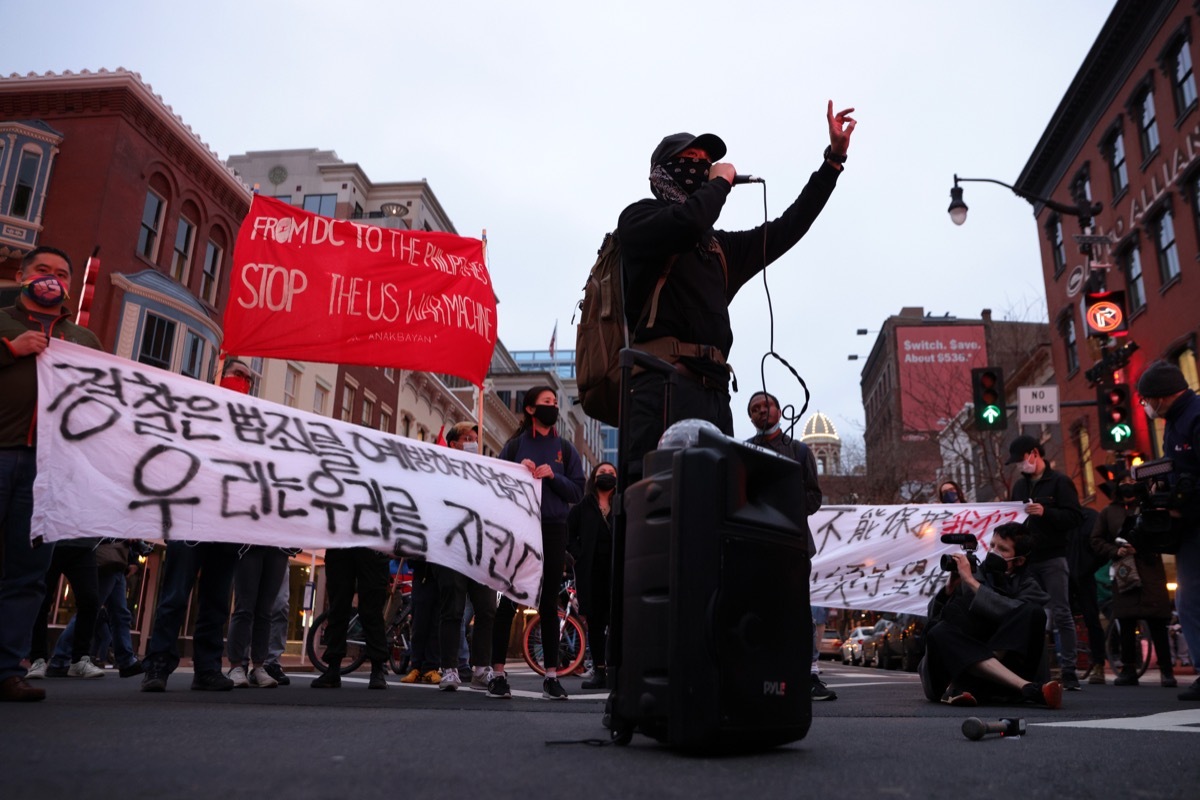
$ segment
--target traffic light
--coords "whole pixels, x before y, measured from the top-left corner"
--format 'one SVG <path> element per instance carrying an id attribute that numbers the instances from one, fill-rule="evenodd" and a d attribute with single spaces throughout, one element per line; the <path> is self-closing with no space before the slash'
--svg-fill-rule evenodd
<path id="1" fill-rule="evenodd" d="M 987 431 L 997 431 L 1007 429 L 1007 419 L 1003 372 L 999 367 L 972 368 L 972 378 L 974 409 L 974 421 L 977 429 Z"/>
<path id="2" fill-rule="evenodd" d="M 1097 392 L 1098 415 L 1100 431 L 1100 441 L 1102 448 L 1116 451 L 1125 450 L 1132 446 L 1132 394 L 1127 384 L 1100 385 Z"/>

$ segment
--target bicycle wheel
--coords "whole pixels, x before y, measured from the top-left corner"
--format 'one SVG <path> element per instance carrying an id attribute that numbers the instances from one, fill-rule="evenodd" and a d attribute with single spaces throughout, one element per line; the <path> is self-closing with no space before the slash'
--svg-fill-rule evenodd
<path id="1" fill-rule="evenodd" d="M 348 674 L 357 669 L 366 659 L 365 643 L 357 610 L 353 608 L 348 626 L 346 649 L 346 656 L 340 665 L 339 674 Z M 326 634 L 328 622 L 328 611 L 315 618 L 306 641 L 306 652 L 310 660 L 317 669 L 323 673 L 328 671 L 328 665 L 322 657 L 326 646 Z"/>
<path id="2" fill-rule="evenodd" d="M 1137 620 L 1135 656 L 1138 662 L 1133 666 L 1138 677 L 1143 676 L 1148 669 L 1153 650 L 1148 625 L 1142 620 Z M 1109 625 L 1105 637 L 1105 648 L 1107 656 L 1114 669 L 1119 671 L 1124 668 L 1121 656 L 1120 635 L 1120 622 L 1114 619 Z"/>
<path id="3" fill-rule="evenodd" d="M 405 608 L 400 614 L 398 619 L 389 626 L 386 632 L 390 666 L 395 674 L 404 675 L 410 670 L 411 656 L 412 619 L 411 608 Z"/>
<path id="4" fill-rule="evenodd" d="M 560 624 L 558 670 L 561 675 L 570 675 L 578 671 L 583 662 L 586 648 L 586 640 L 582 626 L 575 617 L 567 617 L 560 610 L 558 619 Z M 540 615 L 534 615 L 527 624 L 524 637 L 523 656 L 526 663 L 536 672 L 541 675 L 545 675 L 544 652 L 540 622 Z"/>

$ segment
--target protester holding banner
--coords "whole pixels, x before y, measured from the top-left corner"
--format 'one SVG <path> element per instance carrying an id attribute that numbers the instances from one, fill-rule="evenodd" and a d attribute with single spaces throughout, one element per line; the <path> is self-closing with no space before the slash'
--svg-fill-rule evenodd
<path id="1" fill-rule="evenodd" d="M 464 622 L 464 614 L 468 597 L 474 612 L 474 627 L 470 648 L 470 688 L 486 691 L 493 677 L 490 665 L 493 627 L 496 610 L 496 592 L 488 587 L 447 566 L 437 566 L 436 570 L 439 596 L 438 604 L 439 628 L 437 637 L 440 650 L 440 675 L 439 688 L 444 691 L 453 691 L 463 682 L 458 670 L 460 644 Z M 478 452 L 478 428 L 473 422 L 460 422 L 454 426 L 447 437 L 448 447 L 466 452 Z"/>
<path id="2" fill-rule="evenodd" d="M 644 454 L 656 448 L 666 420 L 698 418 L 712 422 L 728 435 L 734 433 L 729 394 L 731 371 L 726 362 L 733 340 L 728 307 L 735 295 L 751 278 L 798 243 L 822 211 L 842 171 L 855 122 L 848 109 L 835 114 L 830 101 L 827 113 L 829 142 L 819 166 L 795 201 L 776 219 L 752 230 L 733 232 L 713 229 L 735 184 L 735 166 L 723 161 L 727 145 L 714 134 L 665 136 L 651 154 L 649 180 L 653 197 L 635 202 L 621 213 L 617 230 L 622 249 L 625 290 L 624 307 L 634 347 L 673 364 L 682 377 L 672 387 L 670 413 L 664 413 L 665 376 L 649 371 L 634 375 L 631 382 L 630 451 L 620 456 L 637 470 Z"/>
<path id="3" fill-rule="evenodd" d="M 542 385 L 533 387 L 525 393 L 523 401 L 523 418 L 518 430 L 502 449 L 499 458 L 525 466 L 533 477 L 542 481 L 541 518 L 543 553 L 541 589 L 539 595 L 538 608 L 541 619 L 546 675 L 543 685 L 543 697 L 552 700 L 566 699 L 567 695 L 557 678 L 559 641 L 558 610 L 558 589 L 565 565 L 567 542 L 567 518 L 570 506 L 582 499 L 585 481 L 580 457 L 571 444 L 559 437 L 556 426 L 559 413 L 557 396 L 554 388 Z M 512 697 L 504 672 L 512 621 L 516 612 L 516 605 L 506 596 L 500 603 L 494 624 L 492 655 L 495 676 L 489 684 L 488 695 L 494 697 Z"/>
<path id="4" fill-rule="evenodd" d="M 0 701 L 37 701 L 45 698 L 44 690 L 28 685 L 21 662 L 29 653 L 34 622 L 45 593 L 44 579 L 54 550 L 52 545 L 31 542 L 31 522 L 33 511 L 33 485 L 36 475 L 35 423 L 38 394 L 36 359 L 55 339 L 69 340 L 101 351 L 100 340 L 90 331 L 72 322 L 65 307 L 73 268 L 66 252 L 41 245 L 24 256 L 14 278 L 22 289 L 15 305 L 0 310 L 0 413 L 0 521 L 3 536 L 0 560 Z"/>
<path id="5" fill-rule="evenodd" d="M 279 682 L 267 672 L 273 612 L 280 587 L 286 576 L 288 565 L 288 554 L 280 548 L 261 545 L 246 545 L 241 548 L 233 579 L 234 607 L 228 630 L 227 655 L 230 666 L 228 676 L 236 688 L 275 688 Z"/>
<path id="6" fill-rule="evenodd" d="M 574 561 L 580 612 L 587 624 L 587 635 L 593 659 L 593 676 L 581 684 L 582 689 L 603 689 L 607 685 L 606 662 L 607 630 L 609 622 L 612 584 L 612 549 L 613 501 L 617 477 L 615 464 L 601 461 L 594 469 L 585 486 L 584 499 L 572 508 L 568 515 L 569 551 Z"/>
<path id="7" fill-rule="evenodd" d="M 340 662 L 346 657 L 348 628 L 355 593 L 358 597 L 359 620 L 363 630 L 366 654 L 372 665 L 367 689 L 387 689 L 386 672 L 387 649 L 383 616 L 390 580 L 387 554 L 365 547 L 326 549 L 325 564 L 329 605 L 323 658 L 328 669 L 311 682 L 311 688 L 341 688 Z"/>

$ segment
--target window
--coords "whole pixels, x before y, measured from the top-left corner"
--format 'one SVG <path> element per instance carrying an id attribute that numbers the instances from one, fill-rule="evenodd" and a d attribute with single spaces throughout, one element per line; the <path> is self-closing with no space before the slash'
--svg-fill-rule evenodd
<path id="1" fill-rule="evenodd" d="M 1127 307 L 1131 314 L 1144 307 L 1146 302 L 1146 298 L 1138 243 L 1135 238 L 1134 243 L 1119 256 L 1121 267 L 1125 278 Z"/>
<path id="2" fill-rule="evenodd" d="M 156 257 L 159 237 L 166 205 L 164 200 L 152 191 L 148 191 L 146 199 L 142 218 L 137 253 L 147 260 L 154 261 Z"/>
<path id="3" fill-rule="evenodd" d="M 1171 67 L 1170 74 L 1173 95 L 1177 116 L 1182 116 L 1190 107 L 1196 103 L 1197 95 L 1190 52 L 1189 43 L 1186 39 L 1180 39 L 1170 56 Z"/>
<path id="4" fill-rule="evenodd" d="M 362 404 L 361 424 L 370 427 L 374 418 L 375 398 L 365 391 Z"/>
<path id="5" fill-rule="evenodd" d="M 1046 233 L 1051 246 L 1051 251 L 1054 264 L 1054 277 L 1056 278 L 1061 275 L 1065 268 L 1066 263 L 1061 218 L 1058 214 L 1052 214 L 1046 224 Z"/>
<path id="6" fill-rule="evenodd" d="M 288 204 L 292 204 L 292 197 L 289 193 L 285 195 L 275 195 L 274 198 Z"/>
<path id="7" fill-rule="evenodd" d="M 16 179 L 16 183 L 11 204 L 10 216 L 22 219 L 30 219 L 33 211 L 34 197 L 41 158 L 41 152 L 28 150 L 21 153 Z"/>
<path id="8" fill-rule="evenodd" d="M 330 392 L 328 387 L 318 382 L 315 386 L 313 400 L 313 412 L 320 415 L 325 415 L 327 412 L 328 400 Z"/>
<path id="9" fill-rule="evenodd" d="M 1173 216 L 1170 209 L 1166 209 L 1153 221 L 1152 226 L 1155 239 L 1159 270 L 1160 283 L 1164 286 L 1180 275 L 1180 264 L 1176 246 Z"/>
<path id="10" fill-rule="evenodd" d="M 1079 369 L 1079 359 L 1077 349 L 1077 343 L 1076 330 L 1073 315 L 1068 311 L 1060 318 L 1059 331 L 1064 343 L 1068 374 L 1072 374 Z"/>
<path id="11" fill-rule="evenodd" d="M 193 251 L 196 226 L 186 218 L 181 216 L 178 221 L 176 236 L 170 271 L 170 275 L 181 283 L 186 285 Z"/>
<path id="12" fill-rule="evenodd" d="M 392 425 L 393 415 L 391 410 L 385 406 L 381 408 L 379 426 L 379 430 L 386 432 L 392 432 Z"/>
<path id="13" fill-rule="evenodd" d="M 294 408 L 298 407 L 298 402 L 302 372 L 289 364 L 286 368 L 284 379 L 284 404 Z"/>
<path id="14" fill-rule="evenodd" d="M 1094 466 L 1092 457 L 1089 432 L 1086 426 L 1081 426 L 1077 431 L 1077 438 L 1078 456 L 1083 486 L 1082 496 L 1086 498 L 1095 495 L 1096 490 Z"/>
<path id="15" fill-rule="evenodd" d="M 337 198 L 336 194 L 322 194 L 320 195 L 305 195 L 303 206 L 304 210 L 321 215 L 329 217 L 333 217 L 336 209 L 336 202 Z"/>
<path id="16" fill-rule="evenodd" d="M 147 313 L 144 318 L 141 344 L 137 361 L 146 364 L 164 369 L 170 369 L 172 352 L 174 343 L 176 323 L 153 314 Z"/>
<path id="17" fill-rule="evenodd" d="M 351 422 L 352 410 L 354 406 L 355 390 L 355 386 L 349 383 L 343 385 L 341 409 L 340 417 L 342 421 Z"/>
<path id="18" fill-rule="evenodd" d="M 1105 158 L 1108 164 L 1113 196 L 1117 196 L 1128 187 L 1128 178 L 1126 162 L 1126 157 L 1123 133 L 1118 129 L 1105 140 L 1103 149 Z"/>
<path id="19" fill-rule="evenodd" d="M 185 330 L 183 361 L 181 371 L 183 375 L 201 380 L 204 356 L 204 339 L 190 330 Z"/>
<path id="20" fill-rule="evenodd" d="M 223 260 L 223 249 L 210 240 L 207 244 L 201 279 L 200 290 L 201 298 L 211 304 L 216 305 Z"/>
<path id="21" fill-rule="evenodd" d="M 1148 160 L 1159 148 L 1159 140 L 1157 128 L 1153 91 L 1147 88 L 1137 99 L 1137 107 L 1139 123 L 1139 137 L 1141 145 L 1143 160 Z"/>
<path id="22" fill-rule="evenodd" d="M 388 381 L 395 382 L 395 372 L 394 368 L 385 367 L 383 371 L 384 372 L 384 376 Z"/>

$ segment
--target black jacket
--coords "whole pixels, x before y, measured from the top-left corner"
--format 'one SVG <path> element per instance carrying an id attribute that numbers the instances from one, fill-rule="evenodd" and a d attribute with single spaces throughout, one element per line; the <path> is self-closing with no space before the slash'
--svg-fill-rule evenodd
<path id="1" fill-rule="evenodd" d="M 1175 474 L 1170 478 L 1174 484 L 1178 484 L 1181 477 L 1187 476 L 1193 487 L 1182 508 L 1185 522 L 1193 530 L 1200 522 L 1200 398 L 1189 389 L 1171 405 L 1164 415 L 1166 423 L 1163 444 L 1164 454 L 1171 458 Z"/>
<path id="2" fill-rule="evenodd" d="M 1033 539 L 1033 549 L 1027 561 L 1034 563 L 1067 556 L 1070 537 L 1083 521 L 1083 517 L 1075 485 L 1067 476 L 1047 466 L 1042 476 L 1035 482 L 1028 475 L 1021 475 L 1013 485 L 1011 495 L 1012 500 L 1041 503 L 1045 509 L 1043 516 L 1029 516 L 1025 521 Z"/>
<path id="3" fill-rule="evenodd" d="M 611 527 L 612 511 L 607 520 L 600 510 L 596 496 L 590 493 L 571 509 L 567 517 L 568 537 L 568 550 L 575 560 L 576 586 L 581 612 L 586 616 L 594 616 L 594 579 L 598 580 L 611 575 L 612 531 Z"/>
<path id="4" fill-rule="evenodd" d="M 728 232 L 713 229 L 732 186 L 722 178 L 706 182 L 682 204 L 647 198 L 628 206 L 620 216 L 618 227 L 623 259 L 626 315 L 636 343 L 671 336 L 688 343 L 717 346 L 727 358 L 733 341 L 728 312 L 729 303 L 743 284 L 763 268 L 763 225 L 748 231 Z M 836 185 L 839 171 L 824 161 L 795 201 L 780 217 L 767 224 L 766 263 L 774 262 L 801 239 L 821 211 Z M 650 329 L 638 324 L 654 287 L 671 255 L 677 255 L 659 299 L 655 326 Z M 719 242 L 728 266 L 728 281 L 717 255 L 708 246 L 713 237 Z"/>

